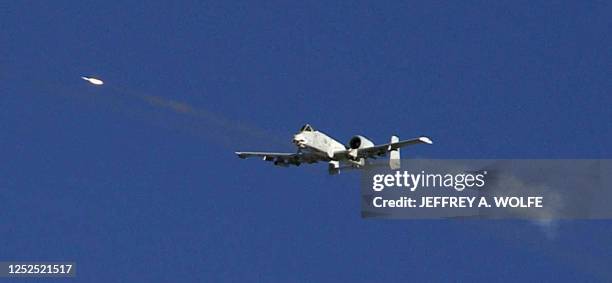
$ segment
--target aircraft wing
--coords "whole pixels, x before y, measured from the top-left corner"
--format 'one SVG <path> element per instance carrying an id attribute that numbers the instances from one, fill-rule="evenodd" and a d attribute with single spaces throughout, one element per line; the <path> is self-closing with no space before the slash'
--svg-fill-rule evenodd
<path id="1" fill-rule="evenodd" d="M 243 159 L 253 157 L 259 157 L 266 161 L 274 161 L 275 165 L 287 165 L 291 164 L 295 165 L 299 165 L 302 163 L 313 163 L 318 161 L 318 157 L 317 159 L 316 156 L 308 154 L 292 153 L 286 153 L 264 152 L 235 152 L 238 156 L 238 157 Z"/>
<path id="2" fill-rule="evenodd" d="M 239 157 L 243 159 L 245 158 L 254 157 L 260 157 L 264 158 L 268 157 L 273 158 L 289 158 L 294 156 L 298 154 L 292 153 L 284 153 L 264 152 L 235 152 L 238 156 Z"/>
<path id="3" fill-rule="evenodd" d="M 362 158 L 360 157 L 368 158 L 385 155 L 388 152 L 392 150 L 398 149 L 405 146 L 419 144 L 432 144 L 433 142 L 427 137 L 422 137 L 411 139 L 388 143 L 371 147 L 363 148 L 357 150 L 357 158 Z M 346 150 L 342 151 L 334 152 L 334 157 L 340 159 L 345 159 L 349 158 L 350 150 Z"/>

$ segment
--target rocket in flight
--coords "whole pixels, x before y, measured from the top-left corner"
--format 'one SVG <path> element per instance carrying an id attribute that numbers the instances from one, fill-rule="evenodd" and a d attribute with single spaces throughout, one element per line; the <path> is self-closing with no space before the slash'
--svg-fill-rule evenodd
<path id="1" fill-rule="evenodd" d="M 105 83 L 102 80 L 95 78 L 86 77 L 82 76 L 81 78 L 86 81 L 90 82 L 91 84 L 98 85 L 102 85 Z"/>

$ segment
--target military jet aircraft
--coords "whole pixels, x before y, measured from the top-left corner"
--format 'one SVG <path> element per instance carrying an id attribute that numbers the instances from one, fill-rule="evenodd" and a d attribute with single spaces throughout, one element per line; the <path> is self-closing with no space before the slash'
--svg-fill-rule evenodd
<path id="1" fill-rule="evenodd" d="M 397 136 L 392 136 L 389 143 L 379 145 L 375 145 L 372 141 L 361 135 L 356 135 L 351 138 L 346 146 L 335 140 L 324 133 L 316 130 L 311 125 L 306 124 L 293 137 L 293 142 L 298 148 L 297 153 L 253 152 L 235 152 L 240 158 L 259 157 L 266 161 L 273 162 L 275 165 L 285 167 L 292 165 L 298 166 L 303 163 L 307 163 L 328 162 L 328 172 L 333 175 L 340 173 L 340 164 L 347 165 L 342 168 L 360 168 L 366 165 L 366 159 L 380 157 L 389 153 L 389 164 L 392 169 L 400 169 L 400 148 L 404 146 L 418 144 L 432 144 L 431 139 L 424 136 L 412 139 L 400 141 Z"/>

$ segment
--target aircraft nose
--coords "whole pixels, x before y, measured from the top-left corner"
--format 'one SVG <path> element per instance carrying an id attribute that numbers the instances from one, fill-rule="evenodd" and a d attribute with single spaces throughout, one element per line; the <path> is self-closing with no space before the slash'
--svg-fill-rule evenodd
<path id="1" fill-rule="evenodd" d="M 300 134 L 295 134 L 293 138 L 293 143 L 300 147 L 304 147 L 306 143 L 306 139 L 305 139 L 304 135 Z"/>

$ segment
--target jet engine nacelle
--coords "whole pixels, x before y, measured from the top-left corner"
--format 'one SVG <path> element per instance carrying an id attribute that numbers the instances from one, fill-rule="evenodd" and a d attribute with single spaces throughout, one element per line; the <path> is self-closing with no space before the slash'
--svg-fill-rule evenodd
<path id="1" fill-rule="evenodd" d="M 274 163 L 274 165 L 282 167 L 289 167 L 290 164 L 282 160 L 275 160 Z"/>
<path id="2" fill-rule="evenodd" d="M 374 143 L 365 137 L 360 135 L 355 135 L 357 136 L 352 137 L 349 142 L 348 145 L 349 149 L 358 149 L 372 147 L 374 146 Z"/>

